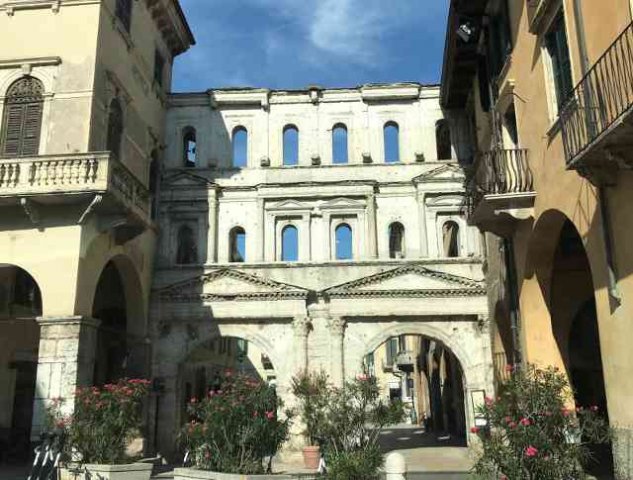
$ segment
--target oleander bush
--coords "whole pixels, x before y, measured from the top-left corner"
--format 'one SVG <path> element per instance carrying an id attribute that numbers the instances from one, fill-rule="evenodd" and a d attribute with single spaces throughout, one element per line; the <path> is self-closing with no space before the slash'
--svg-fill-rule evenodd
<path id="1" fill-rule="evenodd" d="M 488 419 L 488 427 L 480 429 L 475 427 L 470 430 L 479 436 L 482 446 L 482 452 L 472 471 L 481 478 L 499 480 L 573 480 L 587 478 L 584 469 L 591 459 L 589 444 L 609 443 L 610 437 L 608 424 L 596 406 L 580 406 L 573 411 L 567 407 L 573 403 L 572 391 L 564 375 L 554 368 L 542 370 L 531 365 L 524 369 L 512 371 L 510 379 L 500 387 L 499 395 L 496 399 L 486 398 L 485 403 L 479 410 L 479 415 Z"/>
<path id="2" fill-rule="evenodd" d="M 84 464 L 125 464 L 134 461 L 126 455 L 126 449 L 132 439 L 139 435 L 142 419 L 143 403 L 149 392 L 150 381 L 141 379 L 122 379 L 116 383 L 107 384 L 102 387 L 88 387 L 78 388 L 76 392 L 74 412 L 70 415 L 64 415 L 61 408 L 62 400 L 56 400 L 48 411 L 52 429 L 60 436 L 64 436 L 64 460 L 79 461 Z"/>
<path id="3" fill-rule="evenodd" d="M 265 459 L 274 456 L 287 438 L 292 414 L 288 411 L 282 413 L 283 403 L 277 396 L 274 388 L 263 382 L 244 375 L 236 375 L 227 370 L 220 388 L 216 390 L 210 390 L 205 398 L 191 400 L 188 406 L 189 422 L 183 427 L 180 438 L 193 466 L 200 469 L 226 473 L 251 474 L 264 473 L 270 466 L 270 459 L 267 465 Z"/>

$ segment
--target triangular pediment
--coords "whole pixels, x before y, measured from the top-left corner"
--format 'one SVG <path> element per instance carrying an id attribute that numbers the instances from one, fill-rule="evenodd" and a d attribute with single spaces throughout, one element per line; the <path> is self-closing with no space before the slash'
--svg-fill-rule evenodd
<path id="1" fill-rule="evenodd" d="M 364 203 L 360 201 L 352 199 L 346 198 L 337 198 L 322 203 L 320 208 L 346 208 L 350 207 L 354 208 L 363 207 Z"/>
<path id="2" fill-rule="evenodd" d="M 485 289 L 482 283 L 467 278 L 433 270 L 420 266 L 407 266 L 383 272 L 330 288 L 325 292 L 333 296 L 440 296 L 481 295 L 485 294 Z"/>
<path id="3" fill-rule="evenodd" d="M 165 187 L 172 188 L 206 188 L 211 185 L 216 185 L 216 184 L 201 176 L 186 172 L 179 172 L 163 179 L 162 183 Z"/>
<path id="4" fill-rule="evenodd" d="M 414 183 L 431 182 L 463 182 L 465 175 L 462 167 L 455 163 L 450 163 L 433 169 L 425 173 L 418 176 L 413 179 Z"/>
<path id="5" fill-rule="evenodd" d="M 282 298 L 301 298 L 307 296 L 307 290 L 235 269 L 221 269 L 159 289 L 157 293 L 162 299 L 171 300 L 200 298 L 207 300 L 262 299 L 271 297 Z"/>
<path id="6" fill-rule="evenodd" d="M 296 200 L 285 200 L 274 204 L 269 208 L 276 210 L 290 210 L 305 209 L 309 209 L 310 207 L 303 203 Z"/>

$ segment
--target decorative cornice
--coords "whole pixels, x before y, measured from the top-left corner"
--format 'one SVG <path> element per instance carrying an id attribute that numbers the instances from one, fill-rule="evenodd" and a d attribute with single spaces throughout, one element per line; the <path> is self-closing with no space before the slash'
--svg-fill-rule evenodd
<path id="1" fill-rule="evenodd" d="M 42 66 L 54 66 L 58 65 L 62 63 L 62 59 L 57 56 L 51 56 L 49 57 L 38 57 L 28 58 L 8 59 L 0 60 L 0 69 L 11 68 L 22 68 L 25 66 L 31 67 L 30 68 Z"/>
<path id="2" fill-rule="evenodd" d="M 146 5 L 152 16 L 158 29 L 161 33 L 173 56 L 176 56 L 184 52 L 196 43 L 187 21 L 181 8 L 178 0 L 145 0 Z"/>
<path id="3" fill-rule="evenodd" d="M 350 291 L 338 291 L 328 292 L 329 298 L 441 298 L 464 297 L 474 297 L 486 295 L 486 288 L 478 288 L 476 289 L 438 289 L 408 290 L 404 289 L 398 290 L 372 290 Z"/>

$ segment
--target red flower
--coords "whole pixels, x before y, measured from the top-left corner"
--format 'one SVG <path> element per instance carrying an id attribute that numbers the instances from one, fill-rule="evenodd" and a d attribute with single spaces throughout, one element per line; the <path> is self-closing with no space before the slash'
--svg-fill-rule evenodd
<path id="1" fill-rule="evenodd" d="M 494 402 L 494 400 L 493 399 L 489 397 L 485 397 L 485 404 L 489 406 L 491 406 Z"/>
<path id="2" fill-rule="evenodd" d="M 528 426 L 532 423 L 531 422 L 528 418 L 523 418 L 520 420 L 520 424 L 524 426 Z"/>
<path id="3" fill-rule="evenodd" d="M 512 429 L 516 428 L 517 424 L 513 421 L 512 421 L 510 422 L 509 422 L 508 426 Z"/>
<path id="4" fill-rule="evenodd" d="M 475 426 L 470 429 L 471 433 L 475 434 L 479 433 L 480 429 L 477 427 Z"/>
<path id="5" fill-rule="evenodd" d="M 268 420 L 272 420 L 274 417 L 274 412 L 270 411 L 266 412 L 266 417 Z"/>
<path id="6" fill-rule="evenodd" d="M 534 447 L 530 445 L 524 451 L 525 456 L 530 457 L 534 457 L 538 454 L 538 450 Z"/>

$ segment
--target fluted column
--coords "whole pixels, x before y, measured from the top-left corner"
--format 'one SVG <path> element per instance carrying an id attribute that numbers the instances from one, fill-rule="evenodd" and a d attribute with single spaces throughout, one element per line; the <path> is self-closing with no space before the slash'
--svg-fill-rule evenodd
<path id="1" fill-rule="evenodd" d="M 346 324 L 345 320 L 340 317 L 330 317 L 327 323 L 330 334 L 331 343 L 330 344 L 330 377 L 334 386 L 342 386 L 345 378 L 344 355 L 344 335 Z"/>
<path id="2" fill-rule="evenodd" d="M 292 324 L 294 333 L 294 351 L 295 357 L 294 359 L 295 373 L 300 373 L 306 371 L 308 367 L 308 336 L 312 325 L 309 317 L 303 316 L 295 318 Z"/>

